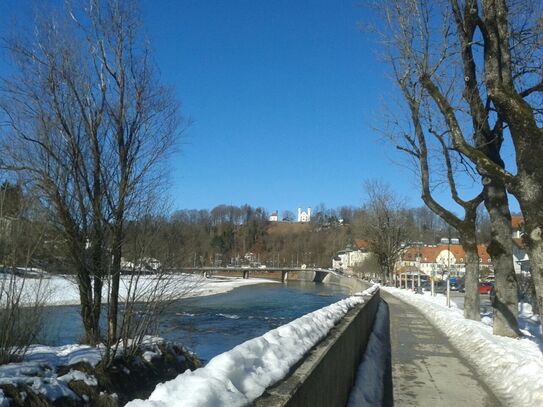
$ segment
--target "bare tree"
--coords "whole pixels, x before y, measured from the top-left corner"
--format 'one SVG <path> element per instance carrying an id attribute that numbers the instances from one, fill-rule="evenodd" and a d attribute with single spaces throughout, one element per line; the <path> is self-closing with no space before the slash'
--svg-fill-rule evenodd
<path id="1" fill-rule="evenodd" d="M 389 283 L 392 279 L 395 265 L 399 257 L 401 251 L 408 238 L 407 213 L 403 203 L 391 190 L 389 186 L 379 181 L 374 180 L 365 182 L 365 191 L 367 195 L 367 201 L 364 207 L 364 214 L 361 220 L 360 229 L 361 233 L 369 242 L 369 250 L 374 253 L 380 266 L 383 283 Z"/>
<path id="2" fill-rule="evenodd" d="M 24 196 L 20 187 L 5 183 L 0 190 L 0 345 L 0 364 L 9 363 L 22 358 L 30 345 L 35 342 L 43 327 L 44 305 L 50 293 L 50 288 L 41 273 L 29 271 L 29 267 L 36 251 L 43 243 L 43 231 L 39 219 L 31 219 L 28 215 L 32 213 L 31 206 L 36 203 L 28 196 Z M 17 196 L 15 200 L 9 198 L 14 196 L 11 192 L 15 191 Z"/>
<path id="3" fill-rule="evenodd" d="M 450 0 L 448 6 L 454 17 L 455 25 L 454 34 L 461 44 L 460 58 L 464 79 L 462 89 L 473 123 L 475 144 L 471 143 L 462 128 L 462 116 L 448 97 L 440 78 L 440 72 L 421 72 L 420 81 L 446 120 L 455 149 L 471 159 L 476 165 L 487 191 L 486 205 L 489 211 L 493 228 L 493 236 L 501 236 L 492 242 L 490 248 L 494 257 L 504 250 L 508 257 L 510 245 L 505 240 L 505 234 L 510 232 L 509 212 L 505 207 L 507 202 L 503 186 L 518 199 L 524 217 L 526 233 L 524 237 L 530 257 L 539 306 L 543 305 L 543 243 L 542 239 L 543 217 L 540 203 L 543 198 L 543 167 L 540 163 L 541 147 L 541 94 L 543 87 L 541 67 L 543 46 L 541 24 L 542 13 L 540 3 L 528 1 L 512 2 L 510 10 L 505 0 L 493 1 L 476 1 L 461 2 Z M 497 304 L 498 323 L 504 326 L 516 316 L 516 281 L 512 272 L 504 272 L 510 263 L 503 255 L 503 273 L 497 274 L 498 295 Z M 499 153 L 505 130 L 510 134 L 515 150 L 517 171 L 515 175 L 506 169 Z M 454 62 L 449 60 L 445 69 L 449 69 Z M 489 118 L 494 118 L 493 127 L 488 124 Z"/>
<path id="4" fill-rule="evenodd" d="M 487 156 L 503 169 L 504 164 L 499 154 L 503 139 L 503 120 L 492 116 L 489 102 L 484 103 L 478 88 L 472 46 L 476 43 L 474 35 L 476 25 L 470 19 L 464 27 L 457 5 L 453 4 L 452 10 L 445 2 L 390 1 L 386 7 L 386 16 L 389 28 L 395 34 L 389 44 L 389 60 L 394 67 L 397 80 L 410 110 L 410 116 L 417 138 L 406 138 L 406 150 L 411 151 L 418 160 L 421 152 L 427 156 L 426 147 L 420 144 L 426 133 L 433 135 L 442 146 L 452 195 L 455 202 L 465 209 L 466 215 L 462 224 L 468 228 L 462 234 L 461 239 L 476 249 L 473 205 L 466 206 L 466 201 L 459 200 L 451 170 L 449 150 L 465 165 L 463 151 L 457 149 L 454 133 L 463 135 L 471 131 L 473 141 L 470 148 L 479 154 Z M 504 182 L 492 176 L 485 168 L 477 164 L 477 170 L 482 179 L 483 191 L 481 196 L 490 215 L 492 231 L 489 249 L 495 267 L 497 288 L 494 332 L 501 335 L 517 336 L 519 332 L 516 319 L 517 285 L 512 260 L 511 219 Z M 454 58 L 460 55 L 464 75 L 460 81 L 453 68 Z M 472 126 L 456 124 L 450 117 L 462 116 L 466 110 Z M 456 26 L 461 46 L 458 50 L 449 36 Z M 449 213 L 446 220 L 457 229 L 462 226 Z M 427 113 L 424 119 L 421 114 L 421 106 L 426 106 Z M 438 86 L 446 91 L 437 98 Z M 428 79 L 432 75 L 437 83 L 431 83 Z M 439 103 L 448 103 L 445 110 Z M 442 130 L 437 129 L 436 122 L 441 124 Z M 470 292 L 477 289 L 475 281 Z M 478 256 L 474 255 L 472 260 L 478 262 Z M 425 172 L 421 162 L 421 176 Z M 410 10 L 408 14 L 399 10 Z M 459 96 L 463 96 L 463 105 Z"/>
<path id="5" fill-rule="evenodd" d="M 168 253 L 161 257 L 161 261 L 157 263 L 152 259 L 153 267 L 148 266 L 151 260 L 148 256 L 154 240 L 160 237 L 161 229 L 154 226 L 156 217 L 150 216 L 160 204 L 154 200 L 150 200 L 144 207 L 144 214 L 138 216 L 139 221 L 135 227 L 130 239 L 125 239 L 124 246 L 130 246 L 131 255 L 129 265 L 124 267 L 124 274 L 119 280 L 119 302 L 121 306 L 119 310 L 118 339 L 110 348 L 106 348 L 106 359 L 110 364 L 121 350 L 125 358 L 135 356 L 148 335 L 158 336 L 160 319 L 166 309 L 174 302 L 184 297 L 190 296 L 194 290 L 204 284 L 205 278 L 193 275 L 186 275 L 172 272 L 171 268 L 175 261 L 174 253 Z"/>
<path id="6" fill-rule="evenodd" d="M 150 57 L 147 42 L 142 36 L 137 7 L 131 2 L 120 0 L 89 0 L 72 7 L 69 2 L 58 16 L 46 15 L 38 20 L 33 37 L 14 39 L 7 44 L 16 68 L 12 76 L 3 80 L 1 106 L 9 126 L 9 133 L 4 144 L 5 152 L 4 167 L 22 172 L 39 188 L 68 244 L 71 262 L 76 271 L 81 303 L 81 311 L 87 342 L 96 343 L 101 340 L 99 321 L 100 317 L 104 282 L 109 279 L 108 340 L 111 344 L 117 337 L 117 317 L 120 268 L 125 221 L 130 215 L 134 202 L 153 192 L 153 186 L 160 182 L 163 160 L 174 144 L 179 132 L 178 106 L 170 90 L 161 85 Z"/>
<path id="7" fill-rule="evenodd" d="M 108 222 L 111 239 L 112 262 L 110 271 L 111 285 L 108 313 L 108 337 L 111 344 L 117 340 L 117 318 L 120 271 L 125 219 L 129 216 L 136 203 L 160 192 L 157 187 L 162 185 L 164 162 L 176 143 L 180 122 L 178 107 L 171 90 L 160 83 L 151 60 L 149 47 L 141 33 L 141 24 L 132 2 L 118 0 L 105 2 L 91 0 L 89 7 L 77 21 L 81 29 L 85 31 L 89 44 L 99 47 L 98 55 L 94 57 L 95 65 L 101 64 L 101 86 L 106 88 L 106 109 L 109 127 L 105 134 L 105 142 L 109 149 L 105 149 L 102 177 L 105 186 L 104 193 L 111 222 Z"/>

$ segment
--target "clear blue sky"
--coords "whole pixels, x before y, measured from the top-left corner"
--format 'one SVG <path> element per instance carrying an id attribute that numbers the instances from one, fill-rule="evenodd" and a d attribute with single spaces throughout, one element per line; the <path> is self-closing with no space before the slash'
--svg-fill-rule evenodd
<path id="1" fill-rule="evenodd" d="M 394 91 L 386 73 L 386 67 L 378 61 L 376 42 L 358 29 L 357 23 L 368 18 L 366 9 L 356 0 L 254 1 L 142 0 L 143 20 L 155 52 L 155 57 L 164 81 L 174 87 L 183 107 L 184 115 L 195 121 L 186 133 L 180 153 L 174 157 L 171 178 L 174 208 L 210 208 L 221 203 L 240 205 L 244 203 L 280 211 L 324 204 L 329 208 L 344 205 L 360 205 L 364 198 L 363 183 L 365 179 L 378 178 L 388 183 L 413 206 L 421 205 L 417 180 L 410 172 L 394 163 L 401 160 L 402 155 L 382 141 L 373 127 L 378 126 L 383 100 L 390 99 Z M 0 4 L 0 33 L 4 33 L 14 15 L 20 21 L 31 20 L 31 1 L 2 0 Z"/>
<path id="2" fill-rule="evenodd" d="M 357 22 L 364 18 L 364 10 L 353 1 L 247 1 L 176 1 L 144 2 L 144 15 L 165 80 L 175 85 L 186 114 L 195 119 L 173 173 L 175 201 L 179 207 L 209 207 L 221 203 L 241 204 L 245 202 L 272 210 L 294 210 L 299 206 L 313 206 L 323 202 L 329 207 L 360 204 L 363 197 L 362 186 L 364 178 L 380 177 L 393 183 L 401 193 L 410 194 L 413 186 L 408 176 L 392 166 L 386 155 L 388 148 L 380 143 L 371 125 L 379 108 L 379 101 L 390 89 L 383 76 L 383 66 L 376 62 L 373 43 L 358 29 Z"/>

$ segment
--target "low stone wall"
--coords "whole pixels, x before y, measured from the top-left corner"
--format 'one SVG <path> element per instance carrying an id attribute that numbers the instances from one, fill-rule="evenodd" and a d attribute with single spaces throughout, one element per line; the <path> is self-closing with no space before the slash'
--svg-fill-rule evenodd
<path id="1" fill-rule="evenodd" d="M 357 278 L 328 272 L 310 271 L 301 271 L 291 274 L 289 272 L 288 280 L 295 280 L 317 282 L 321 283 L 334 284 L 349 288 L 350 294 L 363 291 L 368 288 L 368 284 L 363 282 Z"/>
<path id="2" fill-rule="evenodd" d="M 380 300 L 379 290 L 370 300 L 350 310 L 338 325 L 334 327 L 327 337 L 312 350 L 308 354 L 298 366 L 294 368 L 288 377 L 269 389 L 259 398 L 254 402 L 255 406 L 263 407 L 286 406 L 344 406 L 347 402 L 356 377 L 356 372 L 366 348 Z"/>

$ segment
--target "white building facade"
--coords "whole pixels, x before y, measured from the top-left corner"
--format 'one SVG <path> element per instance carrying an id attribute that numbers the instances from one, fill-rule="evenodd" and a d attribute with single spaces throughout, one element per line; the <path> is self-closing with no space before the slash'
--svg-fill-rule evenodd
<path id="1" fill-rule="evenodd" d="M 298 219 L 297 217 L 298 222 L 303 223 L 305 223 L 310 222 L 311 218 L 311 208 L 309 208 L 308 207 L 307 212 L 302 210 L 301 208 L 298 208 Z"/>

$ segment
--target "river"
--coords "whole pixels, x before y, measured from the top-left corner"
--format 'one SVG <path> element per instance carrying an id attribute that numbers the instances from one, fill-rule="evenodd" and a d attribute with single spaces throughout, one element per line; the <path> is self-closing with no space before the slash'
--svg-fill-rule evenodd
<path id="1" fill-rule="evenodd" d="M 206 363 L 213 357 L 249 339 L 261 335 L 270 330 L 308 313 L 337 301 L 348 295 L 348 289 L 335 285 L 308 282 L 290 281 L 284 284 L 267 283 L 236 288 L 226 293 L 180 300 L 173 304 L 161 318 L 159 334 L 167 339 L 181 343 L 194 352 Z M 49 307 L 46 314 L 46 334 L 43 341 L 50 345 L 60 345 L 78 342 L 83 332 L 77 306 Z"/>

